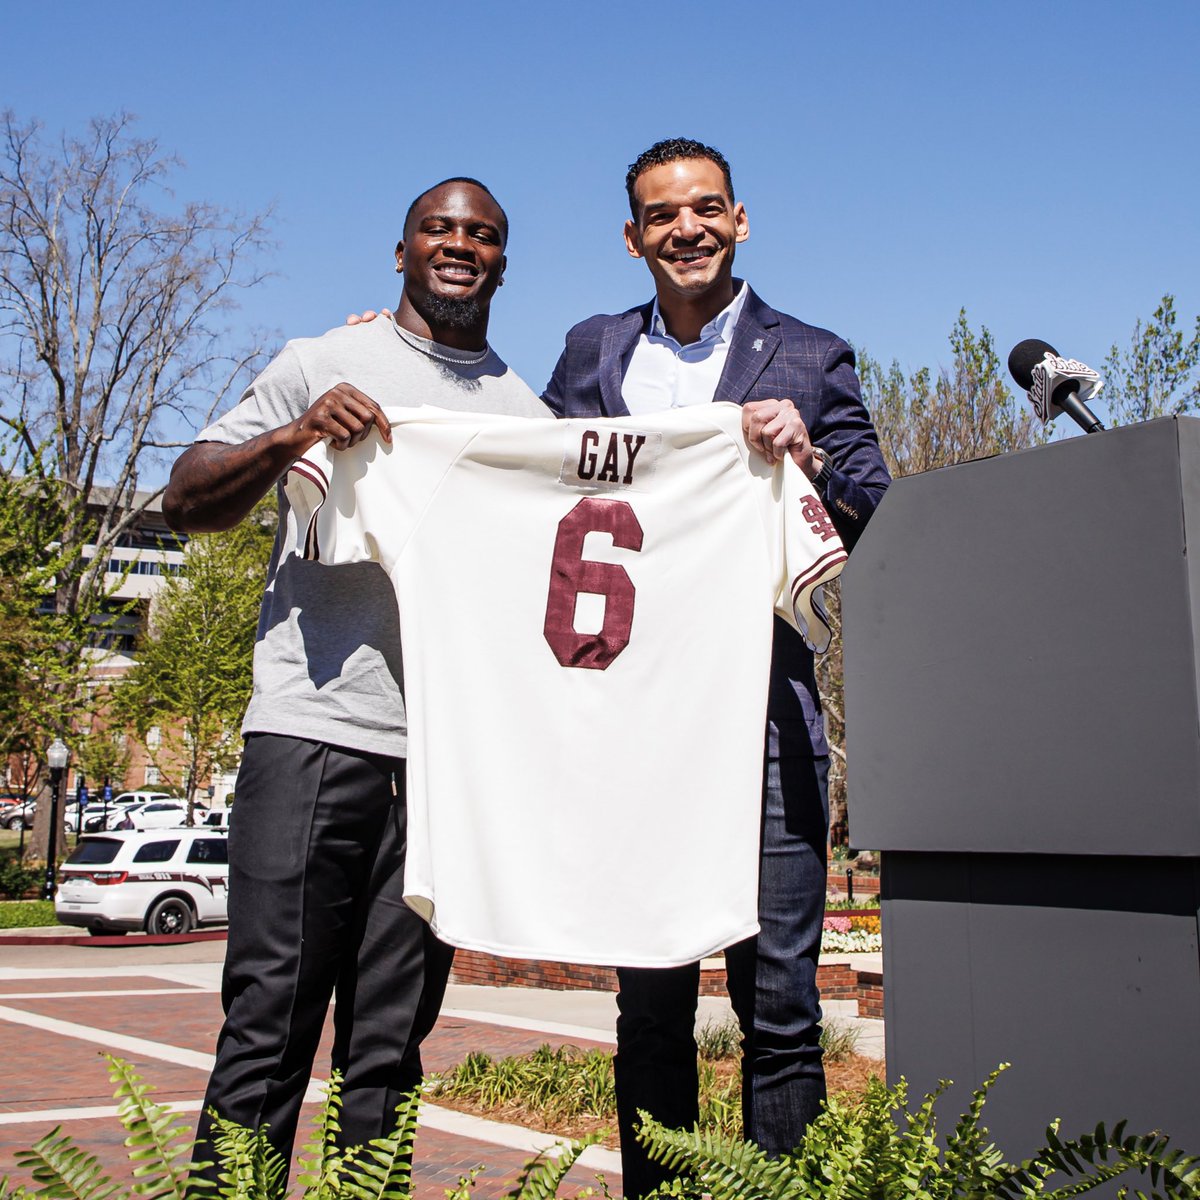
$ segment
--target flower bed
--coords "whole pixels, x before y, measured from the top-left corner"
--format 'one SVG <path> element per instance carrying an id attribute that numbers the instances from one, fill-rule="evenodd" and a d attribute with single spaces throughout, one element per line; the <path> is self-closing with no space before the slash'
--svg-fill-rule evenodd
<path id="1" fill-rule="evenodd" d="M 821 948 L 822 953 L 876 953 L 882 950 L 880 919 L 878 912 L 856 911 L 831 912 L 824 917 Z"/>

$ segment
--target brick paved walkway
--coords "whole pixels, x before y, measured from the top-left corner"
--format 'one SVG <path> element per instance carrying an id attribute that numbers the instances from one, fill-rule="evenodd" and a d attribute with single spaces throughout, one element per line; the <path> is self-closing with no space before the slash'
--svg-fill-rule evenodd
<path id="1" fill-rule="evenodd" d="M 100 959 L 92 970 L 8 968 L 0 957 L 0 1040 L 4 1068 L 0 1073 L 0 1173 L 28 1183 L 15 1164 L 14 1152 L 31 1144 L 56 1124 L 64 1124 L 78 1144 L 97 1156 L 113 1179 L 130 1180 L 122 1129 L 116 1119 L 103 1051 L 125 1058 L 156 1090 L 155 1099 L 177 1106 L 190 1122 L 199 1108 L 221 1017 L 219 997 L 212 984 L 185 982 L 169 966 L 119 969 L 107 975 Z M 514 1126 L 476 1120 L 434 1108 L 424 1118 L 416 1149 L 416 1196 L 421 1200 L 439 1199 L 472 1167 L 483 1165 L 474 1193 L 481 1200 L 503 1195 L 527 1159 L 548 1140 Z M 468 1018 L 445 1013 L 425 1045 L 424 1056 L 427 1070 L 446 1070 L 473 1049 L 497 1055 L 521 1053 L 546 1042 L 598 1045 L 602 1042 Z M 596 1169 L 602 1170 L 618 1193 L 620 1181 L 614 1154 L 593 1147 L 570 1174 L 564 1197 L 593 1182 Z M 329 1028 L 314 1071 L 318 1079 L 329 1071 Z"/>

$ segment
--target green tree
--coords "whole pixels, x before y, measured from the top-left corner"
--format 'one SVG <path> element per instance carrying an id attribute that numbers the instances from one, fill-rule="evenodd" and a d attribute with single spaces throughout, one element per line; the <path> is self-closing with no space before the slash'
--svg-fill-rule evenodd
<path id="1" fill-rule="evenodd" d="M 216 770 L 227 768 L 239 755 L 238 725 L 249 699 L 256 623 L 274 532 L 273 496 L 265 499 L 246 520 L 227 532 L 193 537 L 189 542 L 182 573 L 168 577 L 152 608 L 149 625 L 136 650 L 137 662 L 115 693 L 114 715 L 126 721 L 144 742 L 152 725 L 161 728 L 161 743 L 150 752 L 164 779 L 185 790 L 190 811 L 198 785 Z"/>
<path id="2" fill-rule="evenodd" d="M 1114 343 L 1104 366 L 1105 387 L 1100 397 L 1107 402 L 1111 425 L 1123 425 L 1165 416 L 1195 412 L 1200 405 L 1200 315 L 1190 336 L 1178 327 L 1173 294 L 1164 295 L 1150 320 L 1144 323 L 1139 318 L 1135 324 L 1128 348 L 1123 352 Z"/>
<path id="3" fill-rule="evenodd" d="M 12 774 L 11 784 L 27 798 L 36 795 L 43 781 L 44 749 L 54 737 L 66 735 L 84 699 L 80 686 L 87 669 L 82 650 L 88 611 L 75 614 L 55 613 L 51 600 L 57 579 L 69 556 L 60 543 L 65 504 L 53 473 L 44 471 L 39 450 L 27 451 L 21 443 L 0 443 L 0 749 Z"/>
<path id="4" fill-rule="evenodd" d="M 925 366 L 907 375 L 895 360 L 886 368 L 863 350 L 857 357 L 864 401 L 872 416 L 889 470 L 895 478 L 1028 447 L 1046 439 L 1024 397 L 1013 397 L 990 331 L 982 325 L 977 333 L 971 328 L 965 310 L 961 310 L 948 338 L 953 357 L 949 366 L 936 371 Z M 817 674 L 831 747 L 830 800 L 832 833 L 836 843 L 844 840 L 846 825 L 845 731 L 842 675 L 840 594 L 835 584 L 827 597 L 835 635 L 830 652 L 817 661 Z"/>
<path id="5" fill-rule="evenodd" d="M 97 791 L 107 779 L 119 789 L 129 765 L 130 753 L 124 732 L 109 725 L 113 695 L 112 687 L 92 688 L 92 725 L 75 740 L 74 757 L 76 770 L 90 785 L 93 803 L 97 797 Z"/>

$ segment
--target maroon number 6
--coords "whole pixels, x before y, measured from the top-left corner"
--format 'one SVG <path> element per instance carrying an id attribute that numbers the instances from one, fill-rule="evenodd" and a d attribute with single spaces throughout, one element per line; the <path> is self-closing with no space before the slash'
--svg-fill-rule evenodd
<path id="1" fill-rule="evenodd" d="M 560 522 L 554 548 L 544 629 L 544 635 L 558 662 L 564 667 L 605 670 L 629 643 L 633 617 L 635 589 L 625 569 L 617 564 L 584 560 L 581 555 L 588 532 L 610 533 L 615 547 L 640 552 L 644 533 L 630 505 L 624 501 L 584 497 Z M 602 627 L 598 633 L 580 633 L 574 628 L 576 597 L 581 592 L 605 596 L 605 609 Z"/>

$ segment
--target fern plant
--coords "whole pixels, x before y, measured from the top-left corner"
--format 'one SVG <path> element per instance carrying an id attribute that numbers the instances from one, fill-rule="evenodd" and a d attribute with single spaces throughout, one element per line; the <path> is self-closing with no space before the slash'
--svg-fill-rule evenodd
<path id="1" fill-rule="evenodd" d="M 653 1158 L 681 1175 L 663 1190 L 663 1195 L 716 1200 L 945 1200 L 1066 1200 L 1132 1171 L 1150 1177 L 1151 1192 L 1135 1194 L 1160 1200 L 1196 1200 L 1200 1195 L 1200 1160 L 1171 1149 L 1164 1135 L 1126 1136 L 1124 1122 L 1108 1132 L 1102 1124 L 1093 1132 L 1067 1142 L 1059 1138 L 1057 1122 L 1048 1128 L 1046 1146 L 1020 1165 L 1009 1164 L 988 1140 L 981 1118 L 987 1094 L 1007 1064 L 1002 1064 L 975 1092 L 942 1149 L 938 1144 L 935 1104 L 949 1082 L 944 1082 L 910 1112 L 904 1080 L 890 1089 L 873 1079 L 863 1101 L 830 1100 L 795 1152 L 771 1160 L 754 1145 L 700 1130 L 668 1130 L 645 1115 L 638 1137 Z M 1060 1187 L 1051 1187 L 1055 1175 L 1064 1177 Z"/>
<path id="2" fill-rule="evenodd" d="M 261 1130 L 251 1130 L 226 1120 L 215 1120 L 211 1139 L 219 1164 L 219 1184 L 202 1177 L 187 1178 L 195 1143 L 184 1119 L 148 1098 L 153 1089 L 123 1060 L 107 1055 L 132 1170 L 132 1186 L 123 1186 L 104 1173 L 97 1159 L 74 1144 L 60 1126 L 14 1156 L 19 1167 L 35 1182 L 34 1190 L 0 1177 L 0 1200 L 283 1200 L 286 1164 Z M 395 1130 L 389 1135 L 348 1150 L 339 1147 L 340 1080 L 336 1074 L 330 1080 L 300 1158 L 297 1180 L 304 1200 L 410 1200 L 412 1194 L 411 1157 L 417 1129 L 420 1093 L 409 1094 L 398 1107 Z M 597 1139 L 588 1137 L 552 1157 L 540 1157 L 528 1163 L 515 1188 L 508 1195 L 511 1200 L 550 1200 L 586 1146 Z M 454 1200 L 469 1200 L 478 1171 L 461 1178 L 457 1189 L 446 1194 Z M 600 1179 L 600 1192 L 608 1198 L 608 1188 Z M 597 1194 L 591 1187 L 579 1195 Z"/>
<path id="3" fill-rule="evenodd" d="M 1033 1200 L 1065 1200 L 1134 1171 L 1149 1178 L 1150 1191 L 1134 1193 L 1142 1200 L 1200 1200 L 1200 1161 L 1171 1148 L 1162 1134 L 1127 1135 L 1124 1123 L 1064 1141 L 1055 1123 L 1047 1131 L 1046 1145 L 1028 1160 L 1013 1166 L 988 1140 L 981 1118 L 987 1095 L 1003 1065 L 978 1088 L 941 1148 L 934 1109 L 946 1083 L 910 1111 L 904 1080 L 890 1089 L 873 1079 L 864 1100 L 832 1099 L 794 1153 L 770 1160 L 752 1144 L 712 1130 L 670 1131 L 644 1116 L 639 1138 L 654 1158 L 680 1173 L 660 1194 L 688 1200 L 703 1196 L 716 1200 Z M 214 1123 L 213 1146 L 220 1162 L 219 1184 L 186 1176 L 193 1145 L 186 1123 L 148 1097 L 151 1090 L 127 1063 L 108 1057 L 134 1178 L 130 1189 L 116 1183 L 58 1127 L 15 1158 L 37 1187 L 32 1191 L 0 1177 L 1 1200 L 282 1200 L 286 1164 L 260 1130 L 252 1131 L 225 1120 Z M 411 1200 L 411 1161 L 420 1101 L 416 1092 L 399 1105 L 394 1133 L 349 1151 L 338 1146 L 339 1079 L 331 1079 L 302 1155 L 298 1179 L 305 1200 Z M 508 1200 L 552 1200 L 592 1136 L 552 1157 L 539 1157 L 528 1164 Z M 447 1193 L 448 1200 L 470 1200 L 478 1172 L 472 1171 Z M 603 1177 L 578 1195 L 612 1198 Z"/>

